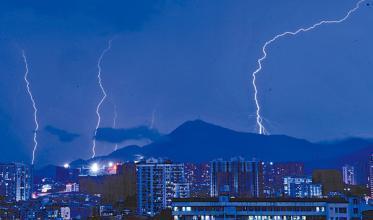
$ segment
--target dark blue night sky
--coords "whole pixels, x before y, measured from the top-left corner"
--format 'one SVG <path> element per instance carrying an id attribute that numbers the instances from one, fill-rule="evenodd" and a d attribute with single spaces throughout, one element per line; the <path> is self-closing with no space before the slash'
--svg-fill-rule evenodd
<path id="1" fill-rule="evenodd" d="M 106 54 L 102 63 L 102 77 L 108 96 L 102 107 L 102 127 L 113 127 L 114 105 L 118 113 L 116 127 L 130 130 L 134 128 L 152 125 L 162 133 L 168 133 L 185 121 L 198 118 L 240 131 L 256 132 L 255 113 L 251 83 L 251 74 L 255 69 L 264 42 L 279 33 L 309 26 L 323 19 L 338 19 L 356 4 L 357 0 L 326 0 L 304 1 L 289 0 L 195 1 L 73 1 L 14 1 L 0 2 L 0 160 L 30 161 L 33 142 L 33 110 L 25 88 L 23 62 L 20 49 L 25 49 L 29 62 L 31 87 L 38 105 L 40 126 L 36 164 L 59 163 L 81 157 L 90 158 L 92 141 L 96 120 L 95 108 L 101 96 L 97 81 L 97 60 L 109 39 L 114 38 L 111 50 Z M 282 39 L 270 47 L 268 57 L 258 78 L 262 114 L 266 119 L 265 123 L 271 134 L 284 134 L 316 141 L 356 136 L 363 137 L 373 137 L 373 28 L 373 1 L 368 0 L 345 23 L 324 26 L 312 32 Z M 113 143 L 98 142 L 98 155 L 107 154 L 113 149 Z"/>

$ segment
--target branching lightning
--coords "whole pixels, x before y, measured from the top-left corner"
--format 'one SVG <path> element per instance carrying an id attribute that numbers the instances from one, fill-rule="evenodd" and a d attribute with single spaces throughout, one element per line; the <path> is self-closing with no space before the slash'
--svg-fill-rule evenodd
<path id="1" fill-rule="evenodd" d="M 101 75 L 102 69 L 101 64 L 105 54 L 111 49 L 111 47 L 112 39 L 108 41 L 108 44 L 106 48 L 101 53 L 97 63 L 98 75 L 97 74 L 98 83 L 102 93 L 102 97 L 99 102 L 96 108 L 97 121 L 95 129 L 94 136 L 96 136 L 97 134 L 97 129 L 99 128 L 101 121 L 100 109 L 107 96 L 107 94 L 102 82 L 102 78 Z M 93 138 L 92 153 L 92 158 L 94 158 L 96 154 L 96 142 L 95 137 Z"/>
<path id="2" fill-rule="evenodd" d="M 116 105 L 114 105 L 114 110 L 113 125 L 114 130 L 116 128 L 116 124 L 117 118 L 118 117 Z M 114 151 L 118 150 L 118 143 L 116 143 L 114 149 Z"/>
<path id="3" fill-rule="evenodd" d="M 32 165 L 34 164 L 35 158 L 35 154 L 37 149 L 38 143 L 37 138 L 37 134 L 39 127 L 38 119 L 37 115 L 38 111 L 35 100 L 30 87 L 30 83 L 28 79 L 29 70 L 28 65 L 27 58 L 24 50 L 22 50 L 22 56 L 24 61 L 25 67 L 25 72 L 24 79 L 26 84 L 26 88 L 33 106 L 34 114 L 34 122 L 35 126 L 34 133 L 33 137 L 34 145 L 32 153 Z"/>
<path id="4" fill-rule="evenodd" d="M 262 50 L 263 56 L 261 57 L 257 60 L 258 66 L 258 67 L 252 74 L 252 82 L 254 90 L 254 99 L 256 107 L 256 122 L 259 135 L 260 134 L 268 134 L 268 132 L 265 127 L 263 121 L 263 119 L 261 115 L 261 109 L 258 97 L 258 91 L 256 83 L 257 75 L 262 69 L 262 63 L 267 57 L 267 47 L 271 45 L 273 43 L 280 38 L 284 37 L 289 35 L 294 36 L 302 32 L 307 32 L 312 30 L 322 25 L 327 24 L 334 24 L 343 22 L 349 18 L 352 13 L 359 9 L 361 4 L 367 0 L 361 0 L 356 3 L 356 4 L 354 8 L 350 9 L 344 17 L 340 19 L 336 20 L 323 20 L 309 27 L 305 28 L 301 28 L 293 32 L 286 32 L 279 34 L 275 36 L 264 44 L 262 48 Z"/>

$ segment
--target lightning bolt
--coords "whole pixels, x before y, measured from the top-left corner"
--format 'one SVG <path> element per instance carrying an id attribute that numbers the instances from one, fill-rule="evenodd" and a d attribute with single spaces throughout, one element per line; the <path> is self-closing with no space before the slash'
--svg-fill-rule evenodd
<path id="1" fill-rule="evenodd" d="M 152 116 L 150 125 L 150 129 L 153 129 L 155 124 L 156 109 L 155 108 L 152 112 Z"/>
<path id="2" fill-rule="evenodd" d="M 32 166 L 34 163 L 35 159 L 35 155 L 37 148 L 38 144 L 37 139 L 37 133 L 39 128 L 38 117 L 37 118 L 38 109 L 37 109 L 35 100 L 30 87 L 30 83 L 28 79 L 29 70 L 28 65 L 26 54 L 24 50 L 22 50 L 22 55 L 25 66 L 25 72 L 24 79 L 26 84 L 26 88 L 30 98 L 34 112 L 33 117 L 34 115 L 34 120 L 35 126 L 34 133 L 33 137 L 34 145 L 32 153 Z"/>
<path id="3" fill-rule="evenodd" d="M 107 46 L 102 52 L 100 55 L 97 63 L 98 75 L 97 74 L 98 83 L 102 93 L 102 97 L 99 102 L 96 108 L 97 121 L 95 129 L 94 136 L 98 135 L 97 134 L 97 129 L 99 128 L 101 121 L 100 109 L 107 96 L 107 94 L 102 82 L 101 74 L 102 70 L 101 64 L 105 54 L 111 49 L 111 46 L 112 40 L 113 39 L 109 40 Z M 93 138 L 92 153 L 92 158 L 94 158 L 96 154 L 96 142 L 95 138 Z"/>
<path id="4" fill-rule="evenodd" d="M 303 32 L 307 32 L 319 27 L 325 24 L 334 24 L 343 22 L 347 20 L 351 15 L 352 14 L 359 9 L 361 4 L 367 0 L 361 0 L 356 3 L 355 7 L 349 10 L 345 16 L 340 19 L 336 20 L 323 20 L 309 27 L 303 28 L 299 28 L 298 30 L 291 32 L 284 32 L 275 36 L 264 44 L 262 48 L 262 50 L 263 56 L 261 57 L 257 60 L 258 66 L 258 67 L 252 74 L 252 82 L 254 90 L 254 99 L 256 107 L 256 122 L 259 135 L 260 134 L 268 134 L 268 133 L 264 125 L 262 116 L 261 115 L 261 109 L 258 97 L 258 91 L 256 83 L 257 75 L 262 69 L 262 63 L 267 57 L 267 47 L 269 46 L 277 40 L 281 38 L 289 35 L 294 36 L 298 34 Z"/>
<path id="5" fill-rule="evenodd" d="M 117 113 L 117 108 L 115 104 L 114 106 L 114 113 L 113 124 L 113 128 L 116 128 L 116 121 L 118 116 Z M 118 143 L 116 143 L 115 146 L 114 151 L 118 150 Z"/>

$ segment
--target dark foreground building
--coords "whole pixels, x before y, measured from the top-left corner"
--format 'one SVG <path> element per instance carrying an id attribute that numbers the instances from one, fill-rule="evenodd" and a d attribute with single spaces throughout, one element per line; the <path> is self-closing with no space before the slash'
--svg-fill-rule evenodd
<path id="1" fill-rule="evenodd" d="M 343 181 L 342 174 L 339 170 L 327 169 L 321 169 L 319 170 L 315 170 L 313 173 L 313 183 L 317 183 L 322 185 L 323 195 L 328 195 L 329 193 L 340 192 L 338 193 L 343 193 L 344 186 Z"/>
<path id="2" fill-rule="evenodd" d="M 373 210 L 367 210 L 369 211 L 364 211 L 362 215 L 362 220 L 372 220 L 373 218 Z"/>
<path id="3" fill-rule="evenodd" d="M 130 206 L 136 206 L 136 169 L 135 164 L 131 163 L 126 163 L 118 166 L 118 174 L 113 175 L 93 176 L 79 176 L 79 182 L 80 192 L 89 194 L 94 195 L 100 195 L 104 203 L 109 203 L 114 205 L 120 202 L 124 202 Z"/>

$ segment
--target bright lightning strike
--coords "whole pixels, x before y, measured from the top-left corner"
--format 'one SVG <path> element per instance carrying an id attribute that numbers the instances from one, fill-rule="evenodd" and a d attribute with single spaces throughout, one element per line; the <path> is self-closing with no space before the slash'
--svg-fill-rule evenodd
<path id="1" fill-rule="evenodd" d="M 39 128 L 38 117 L 37 118 L 38 109 L 37 109 L 35 100 L 30 87 L 30 83 L 28 79 L 29 70 L 28 65 L 27 58 L 24 50 L 22 50 L 22 56 L 24 61 L 25 67 L 25 72 L 24 79 L 26 84 L 26 88 L 33 106 L 34 114 L 34 120 L 35 126 L 34 133 L 33 137 L 34 145 L 32 153 L 32 166 L 34 163 L 35 159 L 35 155 L 37 148 L 38 144 L 37 139 L 37 133 Z"/>
<path id="2" fill-rule="evenodd" d="M 264 125 L 262 116 L 261 115 L 261 109 L 260 104 L 258 98 L 258 92 L 256 83 L 257 75 L 262 69 L 262 63 L 267 57 L 267 52 L 266 50 L 268 46 L 273 43 L 280 38 L 283 37 L 290 35 L 294 36 L 302 32 L 307 32 L 312 30 L 322 25 L 327 24 L 334 24 L 343 22 L 349 18 L 352 13 L 359 9 L 361 4 L 367 0 L 361 0 L 356 3 L 356 4 L 354 8 L 350 9 L 344 17 L 338 20 L 323 20 L 309 27 L 305 28 L 301 28 L 293 32 L 285 32 L 277 35 L 265 43 L 262 49 L 263 56 L 257 60 L 258 66 L 258 67 L 252 74 L 252 82 L 254 90 L 254 99 L 256 106 L 256 122 L 259 135 L 260 134 L 268 134 L 268 133 Z"/>
<path id="3" fill-rule="evenodd" d="M 152 116 L 150 125 L 150 129 L 153 129 L 155 124 L 156 110 L 155 108 L 152 112 Z"/>
<path id="4" fill-rule="evenodd" d="M 114 105 L 114 110 L 113 125 L 114 130 L 116 128 L 116 124 L 117 118 L 118 117 L 116 105 Z M 114 151 L 118 150 L 118 143 L 116 143 L 114 149 Z"/>
<path id="5" fill-rule="evenodd" d="M 102 97 L 99 102 L 96 108 L 97 122 L 94 135 L 95 137 L 97 134 L 97 129 L 99 128 L 101 121 L 100 108 L 107 96 L 106 90 L 105 90 L 103 85 L 102 82 L 101 74 L 102 70 L 101 64 L 105 54 L 111 49 L 111 47 L 112 39 L 108 41 L 108 44 L 106 48 L 101 53 L 97 63 L 98 73 L 97 77 L 99 86 L 101 90 L 102 94 Z M 92 158 L 94 158 L 96 154 L 96 141 L 94 137 L 93 139 L 92 154 Z"/>

